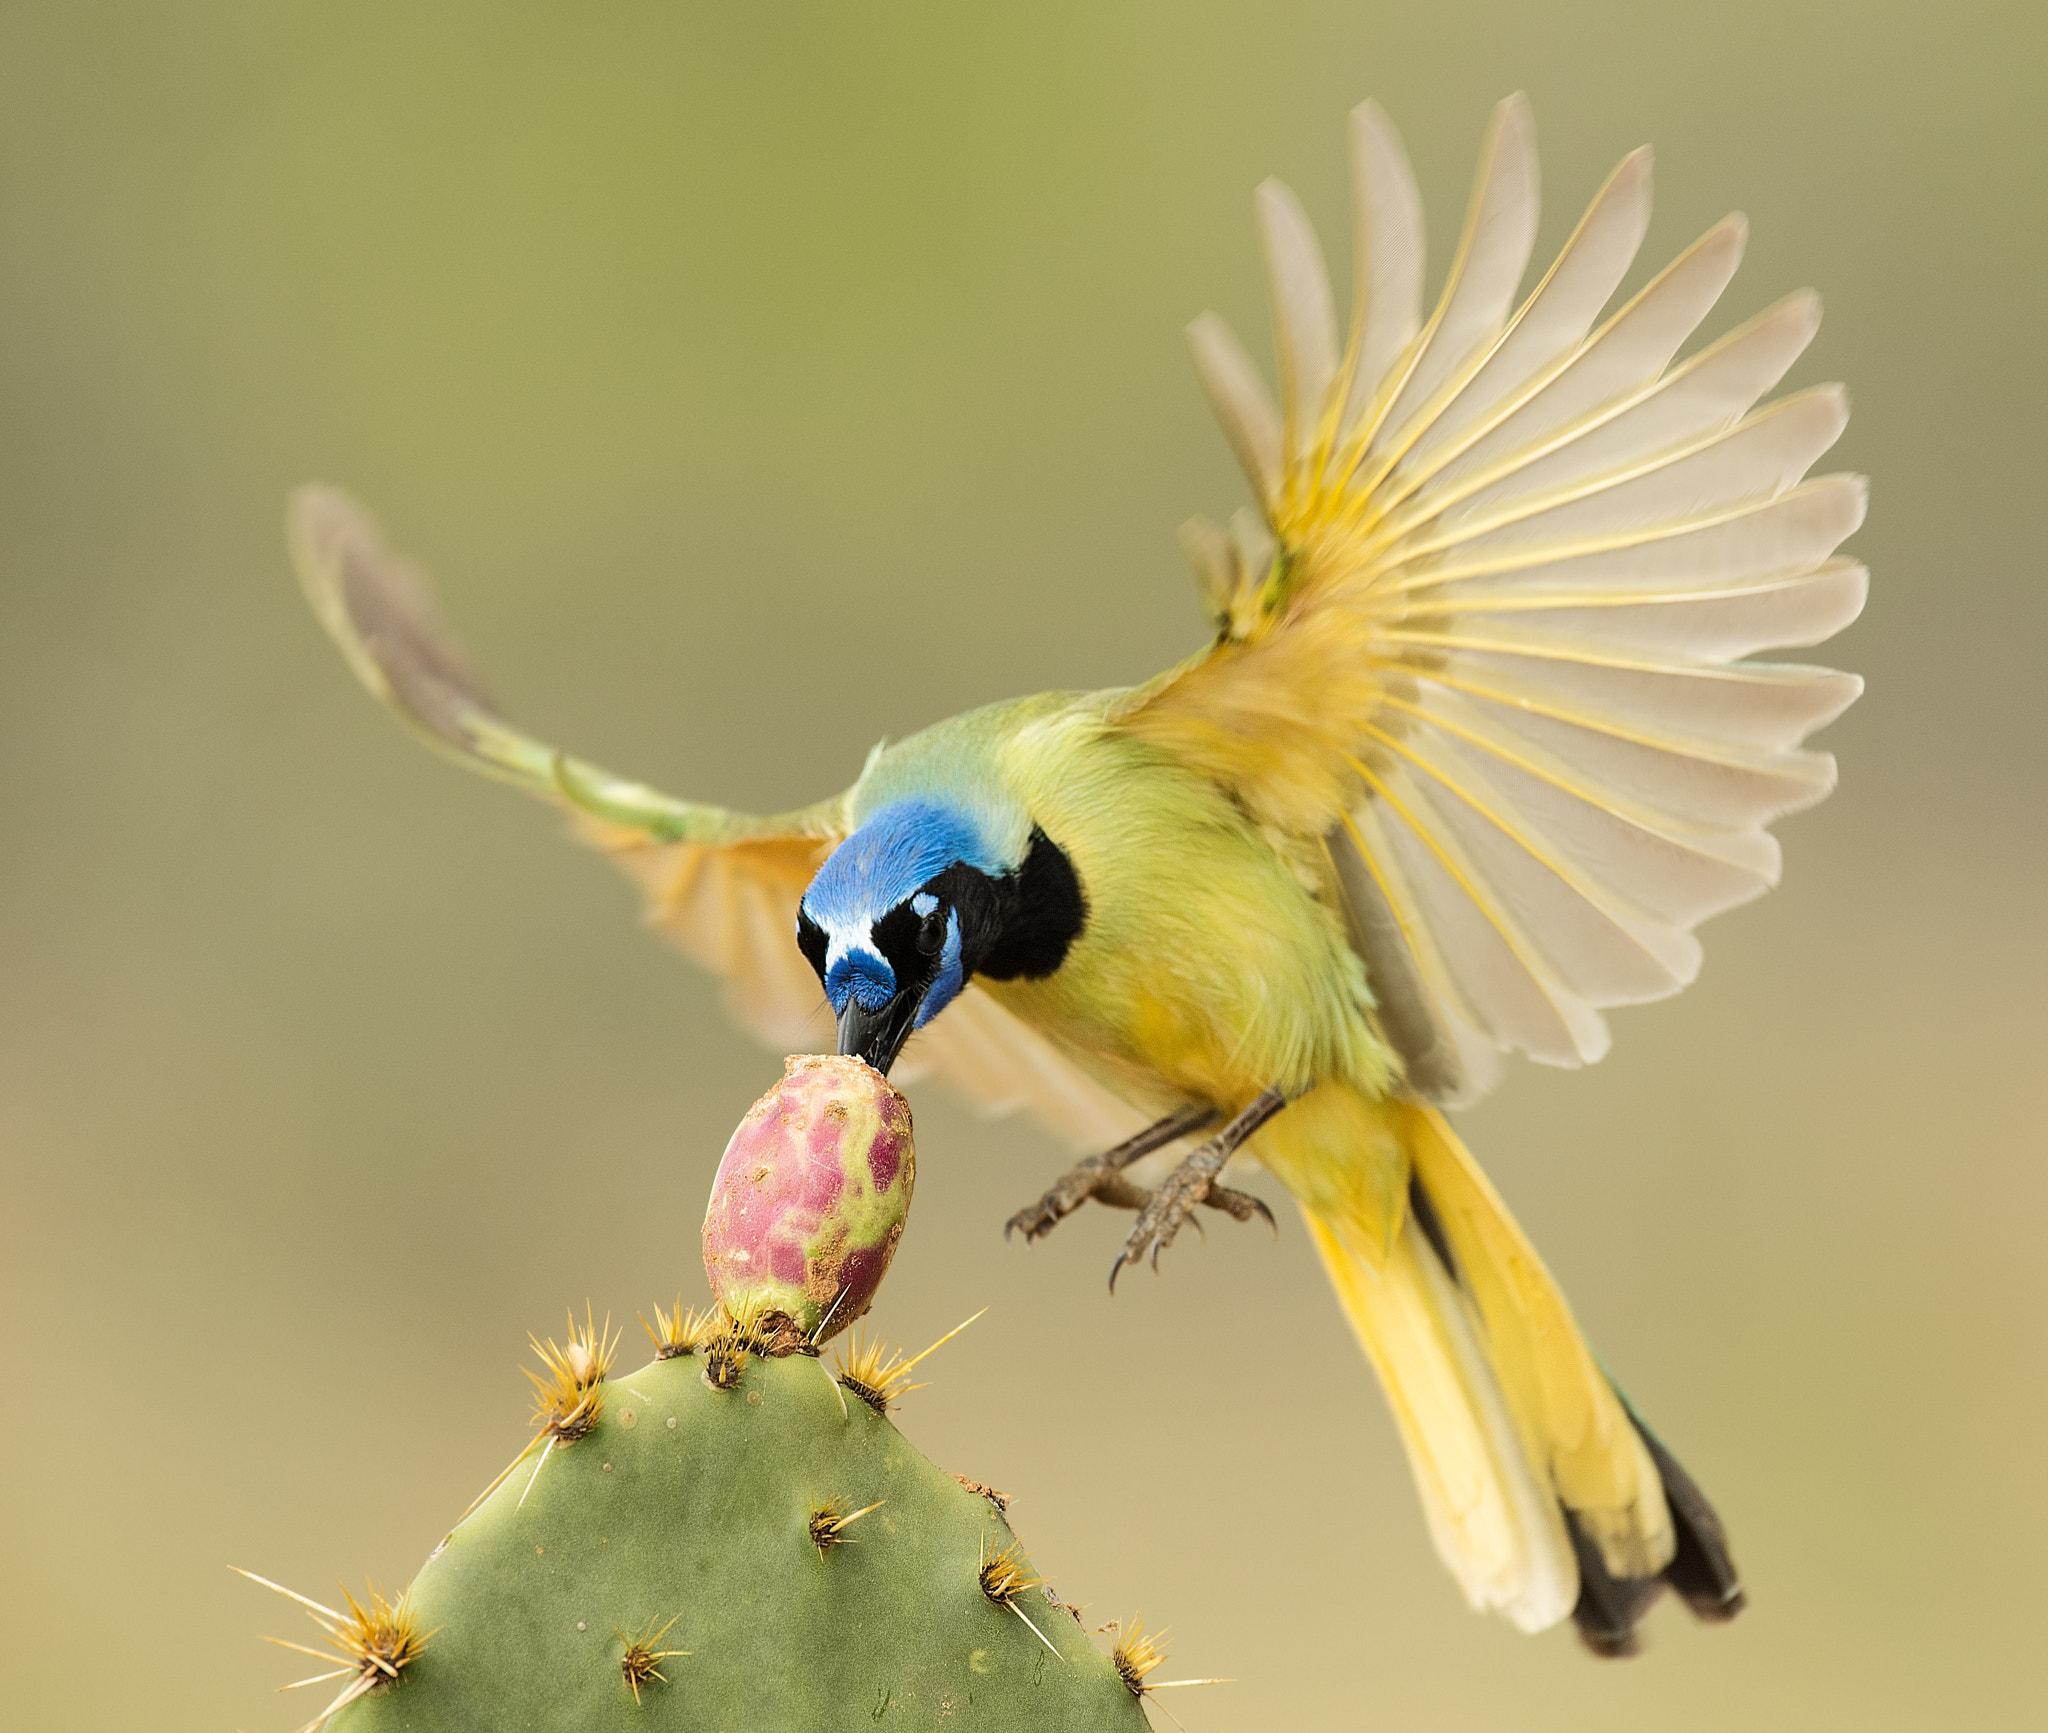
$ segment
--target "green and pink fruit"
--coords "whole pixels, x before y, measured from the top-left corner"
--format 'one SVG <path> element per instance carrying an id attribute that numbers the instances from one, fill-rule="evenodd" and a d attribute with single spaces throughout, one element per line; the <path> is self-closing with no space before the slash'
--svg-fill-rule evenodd
<path id="1" fill-rule="evenodd" d="M 719 1166 L 703 1228 L 704 1261 L 713 1293 L 733 1318 L 783 1314 L 810 1341 L 824 1340 L 867 1312 L 902 1234 L 916 1174 L 908 1103 L 877 1070 L 852 1056 L 794 1056 L 786 1061 L 784 1078 L 752 1107 L 734 1133 Z"/>

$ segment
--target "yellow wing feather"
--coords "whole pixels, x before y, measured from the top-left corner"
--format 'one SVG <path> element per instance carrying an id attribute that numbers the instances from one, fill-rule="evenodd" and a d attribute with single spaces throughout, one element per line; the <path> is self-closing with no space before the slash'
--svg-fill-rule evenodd
<path id="1" fill-rule="evenodd" d="M 1269 828 L 1328 842 L 1388 1029 L 1418 1091 L 1444 1104 L 1471 1100 L 1495 1077 L 1501 1048 L 1568 1065 L 1598 1058 L 1608 1044 L 1601 1008 L 1675 992 L 1699 965 L 1692 925 L 1773 883 L 1779 856 L 1763 825 L 1828 793 L 1833 761 L 1799 744 L 1853 701 L 1861 682 L 1828 669 L 1740 661 L 1757 650 L 1822 641 L 1859 612 L 1867 578 L 1834 550 L 1861 520 L 1863 488 L 1855 477 L 1804 478 L 1847 421 L 1840 388 L 1826 386 L 1762 404 L 1818 328 L 1818 299 L 1799 293 L 1674 365 L 1740 263 L 1743 221 L 1722 222 L 1599 324 L 1648 223 L 1649 155 L 1624 158 L 1533 293 L 1512 307 L 1537 223 L 1533 129 L 1523 100 L 1497 110 L 1445 291 L 1419 324 L 1420 214 L 1398 138 L 1372 103 L 1353 117 L 1360 298 L 1340 356 L 1322 255 L 1293 195 L 1269 182 L 1257 204 L 1275 297 L 1280 404 L 1222 323 L 1207 314 L 1189 330 L 1199 370 L 1254 489 L 1263 527 L 1188 532 L 1218 635 L 1210 649 L 1131 695 L 1114 720 L 1211 776 Z"/>

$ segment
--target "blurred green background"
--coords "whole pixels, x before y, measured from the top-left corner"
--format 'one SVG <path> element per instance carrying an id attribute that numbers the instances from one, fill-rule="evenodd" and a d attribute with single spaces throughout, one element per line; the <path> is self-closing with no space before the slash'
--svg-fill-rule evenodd
<path id="1" fill-rule="evenodd" d="M 1097 1621 L 1136 1610 L 1174 1630 L 1175 1668 L 1239 1681 L 1172 1701 L 1190 1729 L 1983 1729 L 2041 1725 L 2048 1188 L 2040 1130 L 2044 593 L 2037 564 L 2045 258 L 2041 11 L 2014 5 L 895 6 L 102 4 L 0 8 L 0 1376 L 0 1716 L 13 1728 L 287 1729 L 314 1707 L 269 1694 L 293 1664 L 254 1633 L 308 1634 L 230 1561 L 305 1587 L 402 1581 L 524 1433 L 523 1340 L 587 1299 L 618 1317 L 700 1283 L 694 1235 L 725 1133 L 777 1064 L 722 1022 L 714 987 L 636 928 L 630 892 L 538 808 L 432 761 L 355 691 L 289 582 L 279 525 L 285 489 L 312 477 L 354 488 L 426 565 L 515 715 L 604 763 L 690 795 L 782 805 L 842 786 L 871 742 L 985 698 L 1142 678 L 1201 635 L 1173 528 L 1244 498 L 1185 360 L 1180 326 L 1206 305 L 1265 329 L 1250 190 L 1282 174 L 1346 258 L 1345 112 L 1376 94 L 1403 128 L 1428 202 L 1440 275 L 1490 105 L 1526 87 L 1545 148 L 1544 258 L 1625 149 L 1656 143 L 1659 200 L 1646 268 L 1738 204 L 1754 221 L 1748 265 L 1710 332 L 1809 282 L 1830 316 L 1794 381 L 1849 380 L 1858 412 L 1834 464 L 1874 474 L 1872 607 L 1829 656 L 1869 675 L 1870 694 L 1832 733 L 1842 792 L 1788 825 L 1784 888 L 1712 926 L 1705 978 L 1680 1000 L 1619 1015 L 1615 1056 L 1585 1074 L 1522 1068 L 1464 1127 L 1560 1274 L 1601 1349 L 1725 1510 L 1754 1604 L 1727 1630 L 1659 1613 L 1645 1658 L 1615 1666 L 1468 1614 L 1431 1555 L 1388 1419 L 1291 1218 L 1277 1240 L 1220 1226 L 1110 1301 L 1102 1280 L 1125 1220 L 1086 1214 L 1028 1253 L 998 1228 L 1066 1159 L 1046 1136 L 921 1093 L 919 1212 L 878 1321 L 912 1347 L 987 1304 L 904 1421 L 940 1463 L 1005 1488 L 1036 1559 Z"/>

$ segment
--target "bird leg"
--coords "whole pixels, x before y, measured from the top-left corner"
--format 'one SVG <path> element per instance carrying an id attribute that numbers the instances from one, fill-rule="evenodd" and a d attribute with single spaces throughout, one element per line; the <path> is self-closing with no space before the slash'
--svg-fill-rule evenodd
<path id="1" fill-rule="evenodd" d="M 1152 1194 L 1124 1179 L 1123 1170 L 1136 1160 L 1184 1136 L 1207 1127 L 1219 1116 L 1214 1108 L 1197 1104 L 1164 1118 L 1118 1146 L 1079 1162 L 1034 1204 L 1016 1213 L 1005 1225 L 1005 1239 L 1022 1230 L 1028 1243 L 1050 1232 L 1051 1228 L 1091 1197 L 1113 1207 L 1140 1209 Z"/>
<path id="2" fill-rule="evenodd" d="M 1226 1209 L 1240 1222 L 1259 1212 L 1272 1224 L 1271 1212 L 1259 1200 L 1217 1185 L 1215 1177 L 1238 1148 L 1287 1104 L 1287 1097 L 1277 1088 L 1268 1088 L 1212 1137 L 1187 1156 L 1145 1202 L 1109 1277 L 1112 1291 L 1123 1266 L 1148 1257 L 1156 1272 L 1159 1253 L 1171 1244 L 1181 1226 L 1191 1218 L 1198 1203 Z"/>

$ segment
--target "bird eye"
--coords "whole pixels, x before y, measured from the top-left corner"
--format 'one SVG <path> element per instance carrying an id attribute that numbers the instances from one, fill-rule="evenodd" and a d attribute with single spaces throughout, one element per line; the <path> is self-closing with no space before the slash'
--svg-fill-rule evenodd
<path id="1" fill-rule="evenodd" d="M 947 919 L 944 909 L 934 910 L 923 918 L 916 941 L 920 953 L 926 956 L 933 956 L 940 952 L 945 942 L 947 931 Z"/>

